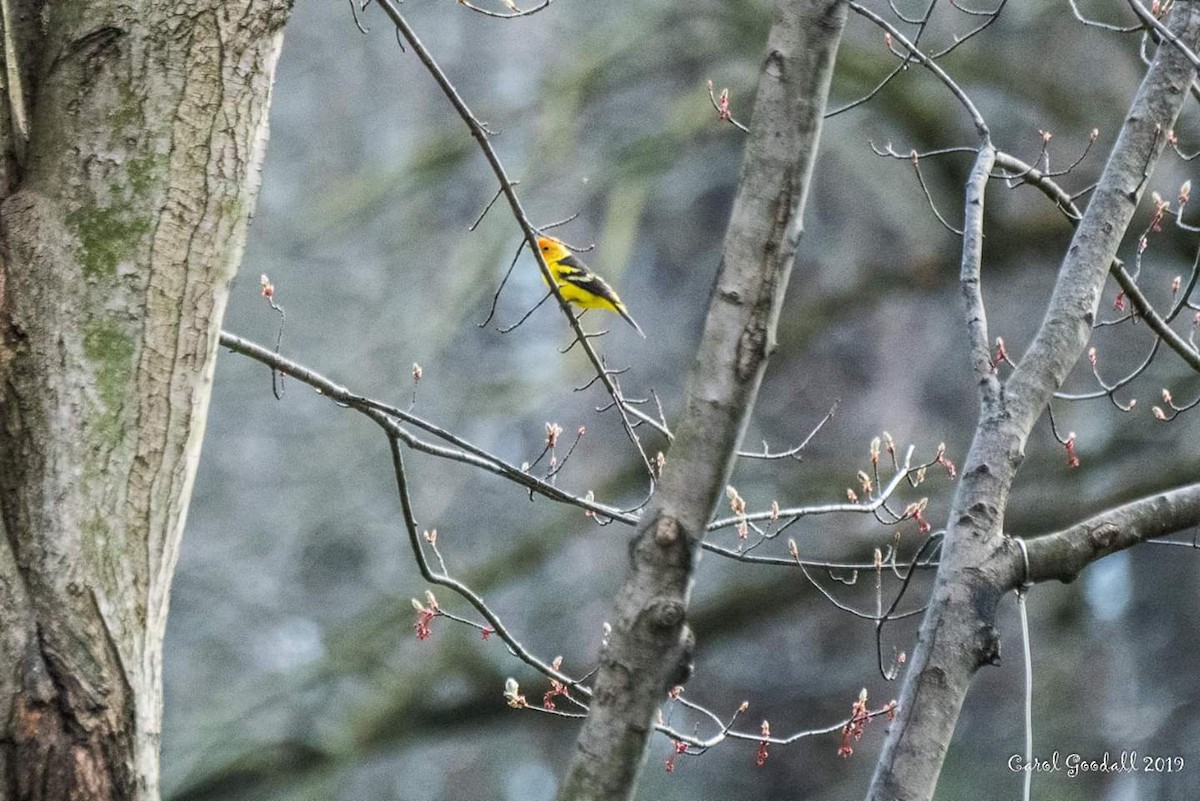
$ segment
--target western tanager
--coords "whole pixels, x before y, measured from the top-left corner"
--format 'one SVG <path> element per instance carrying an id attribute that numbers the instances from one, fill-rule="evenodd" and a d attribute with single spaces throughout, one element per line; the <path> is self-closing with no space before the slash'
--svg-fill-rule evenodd
<path id="1" fill-rule="evenodd" d="M 604 309 L 616 312 L 644 338 L 644 333 L 610 285 L 594 273 L 558 239 L 542 236 L 537 239 L 542 256 L 554 277 L 560 292 L 565 300 L 583 309 Z"/>

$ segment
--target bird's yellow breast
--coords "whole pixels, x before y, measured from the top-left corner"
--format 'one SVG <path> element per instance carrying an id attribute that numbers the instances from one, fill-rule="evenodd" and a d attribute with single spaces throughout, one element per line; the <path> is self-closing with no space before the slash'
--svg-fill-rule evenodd
<path id="1" fill-rule="evenodd" d="M 574 284 L 562 277 L 556 264 L 549 264 L 550 269 L 555 275 L 555 281 L 563 298 L 567 301 L 582 308 L 589 308 L 615 310 L 614 305 L 607 299 Z M 543 281 L 546 282 L 543 274 Z"/>

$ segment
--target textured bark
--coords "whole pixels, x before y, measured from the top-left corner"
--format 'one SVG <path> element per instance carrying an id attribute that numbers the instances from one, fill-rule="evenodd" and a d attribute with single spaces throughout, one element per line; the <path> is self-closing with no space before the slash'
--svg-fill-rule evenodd
<path id="1" fill-rule="evenodd" d="M 0 541 L 0 799 L 157 799 L 161 696 L 161 653 L 170 585 L 202 438 L 219 326 L 257 190 L 271 82 L 290 0 L 207 2 L 4 0 L 5 81 L 0 232 L 0 515 L 5 536 Z"/>
<path id="2" fill-rule="evenodd" d="M 1161 537 L 1200 525 L 1200 484 L 1193 484 L 1137 500 L 1105 512 L 1061 531 L 1027 540 L 1029 567 L 1028 581 L 1034 583 L 1050 580 L 1071 582 L 1092 562 L 1150 539 Z M 1020 570 L 1024 573 L 1023 559 Z"/>
<path id="3" fill-rule="evenodd" d="M 565 800 L 630 798 L 634 792 L 653 718 L 669 687 L 686 679 L 691 645 L 685 617 L 699 544 L 706 523 L 724 489 L 774 342 L 776 323 L 802 229 L 801 219 L 810 181 L 837 48 L 845 22 L 846 6 L 839 0 L 778 0 L 761 72 L 739 186 L 695 364 L 689 376 L 684 413 L 674 426 L 676 435 L 660 487 L 630 548 L 630 572 L 618 595 L 611 637 L 602 654 L 591 707 L 559 797 Z"/>
<path id="4" fill-rule="evenodd" d="M 1105 169 L 1066 254 L 1043 323 L 1019 366 L 1005 384 L 976 365 L 981 387 L 981 415 L 949 516 L 942 561 L 900 696 L 898 711 L 877 765 L 868 797 L 873 801 L 915 801 L 931 798 L 966 693 L 978 667 L 999 661 L 999 641 L 993 623 L 1001 594 L 1024 579 L 1020 550 L 1004 536 L 1004 514 L 1011 484 L 1022 462 L 1025 444 L 1033 425 L 1080 355 L 1089 338 L 1103 283 L 1196 71 L 1181 50 L 1169 44 L 1162 46 L 1139 89 Z M 1191 48 L 1196 46 L 1200 20 L 1195 1 L 1177 2 L 1168 20 L 1172 30 Z M 966 311 L 969 327 L 982 319 L 970 300 Z"/>

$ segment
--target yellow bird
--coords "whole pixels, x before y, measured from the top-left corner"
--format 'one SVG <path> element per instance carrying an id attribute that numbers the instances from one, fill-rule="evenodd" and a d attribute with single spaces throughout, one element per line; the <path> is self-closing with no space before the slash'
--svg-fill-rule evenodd
<path id="1" fill-rule="evenodd" d="M 604 309 L 616 312 L 644 338 L 644 333 L 610 285 L 594 273 L 560 241 L 551 237 L 538 237 L 537 241 L 541 254 L 554 278 L 560 292 L 565 300 L 583 309 Z"/>

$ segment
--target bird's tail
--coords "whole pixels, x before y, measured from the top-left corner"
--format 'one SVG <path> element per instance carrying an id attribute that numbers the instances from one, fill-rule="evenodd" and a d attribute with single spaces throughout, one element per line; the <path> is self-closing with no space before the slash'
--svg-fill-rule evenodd
<path id="1" fill-rule="evenodd" d="M 624 320 L 632 326 L 643 339 L 646 339 L 646 335 L 637 323 L 628 312 L 623 303 L 614 304 L 616 310 Z"/>

